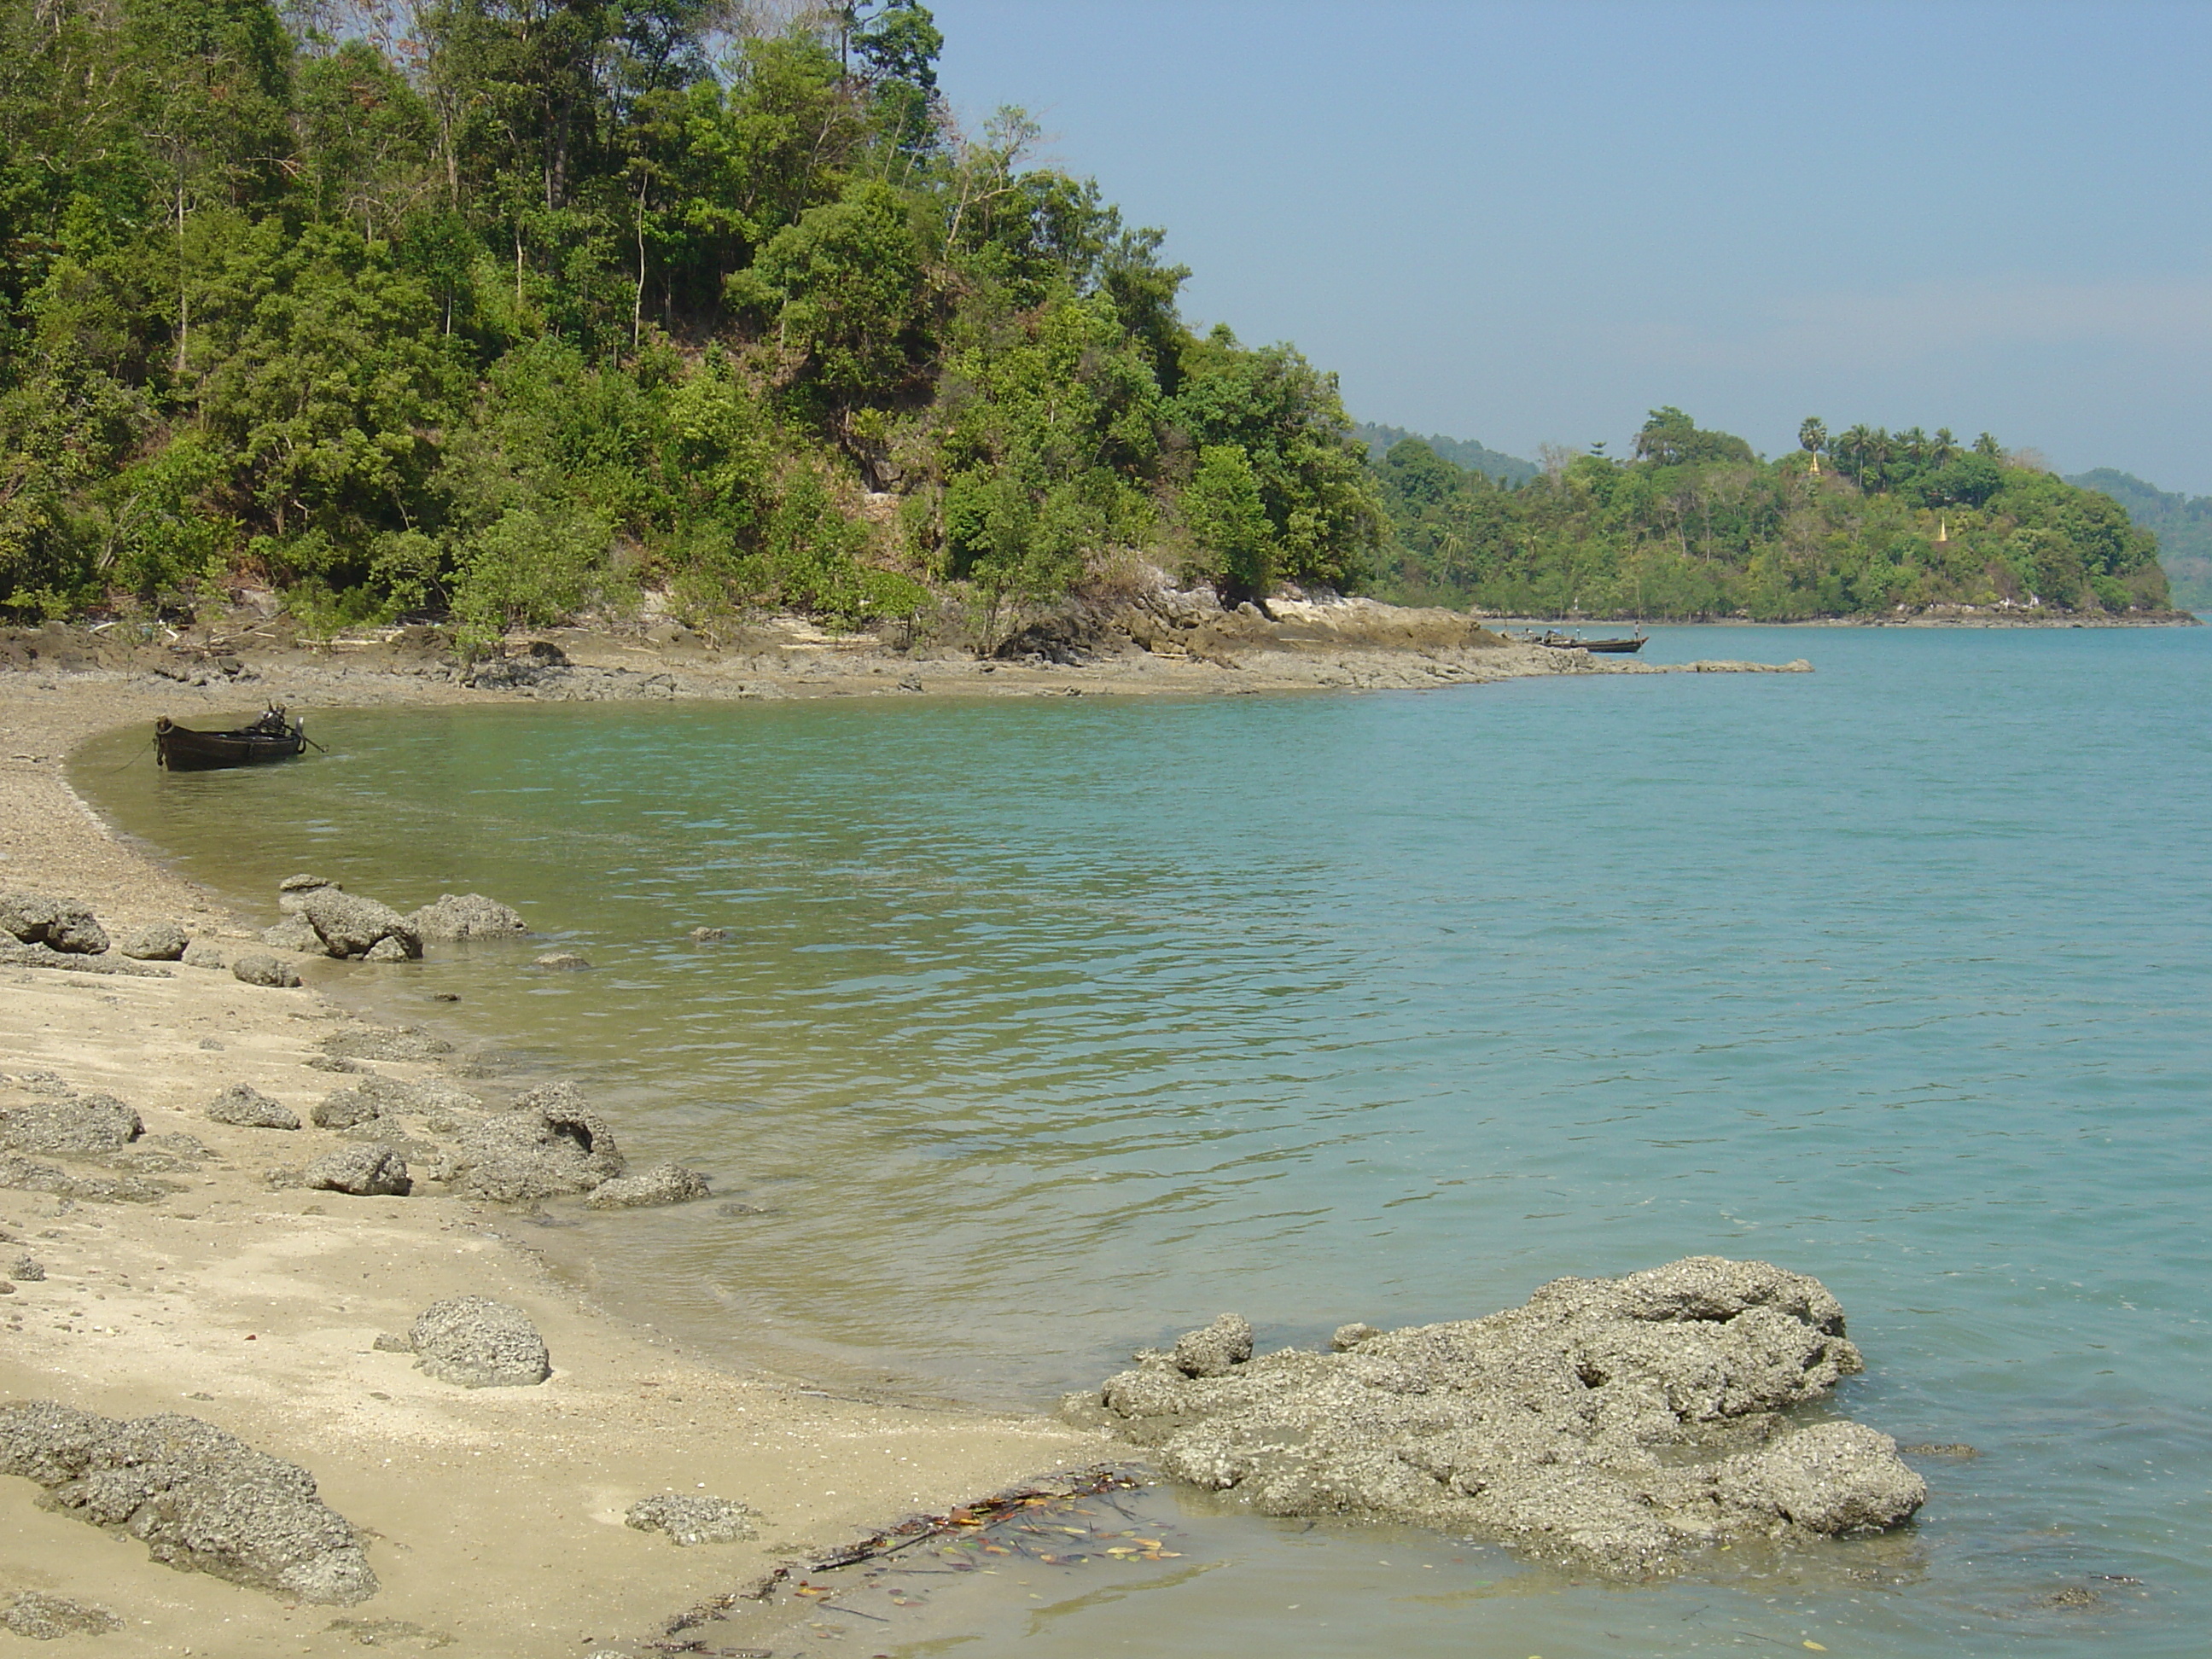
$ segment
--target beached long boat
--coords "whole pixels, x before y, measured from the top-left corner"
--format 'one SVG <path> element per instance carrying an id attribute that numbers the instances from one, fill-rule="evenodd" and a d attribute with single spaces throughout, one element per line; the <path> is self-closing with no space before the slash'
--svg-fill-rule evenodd
<path id="1" fill-rule="evenodd" d="M 272 705 L 264 714 L 249 726 L 222 732 L 205 732 L 179 726 L 166 715 L 157 718 L 155 734 L 157 763 L 172 770 L 215 769 L 258 764 L 295 757 L 308 746 L 302 722 L 289 717 L 282 705 Z"/>
<path id="2" fill-rule="evenodd" d="M 1580 649 L 1593 653 L 1625 654 L 1638 653 L 1648 641 L 1640 629 L 1635 635 L 1596 639 L 1586 639 L 1547 629 L 1542 634 L 1524 636 L 1529 643 L 1560 649 Z"/>

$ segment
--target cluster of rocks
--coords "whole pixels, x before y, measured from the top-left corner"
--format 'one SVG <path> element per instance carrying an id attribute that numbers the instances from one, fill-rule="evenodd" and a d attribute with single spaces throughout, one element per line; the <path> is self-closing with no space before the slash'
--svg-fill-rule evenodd
<path id="1" fill-rule="evenodd" d="M 49 1073 L 4 1079 L 9 1091 L 0 1098 L 0 1188 L 42 1193 L 59 1199 L 103 1203 L 153 1203 L 179 1190 L 175 1184 L 151 1178 L 155 1172 L 194 1167 L 190 1157 L 205 1151 L 184 1137 L 173 1137 L 182 1152 L 142 1143 L 145 1127 L 137 1112 L 106 1093 L 78 1093 Z M 85 1173 L 27 1157 L 26 1153 L 105 1165 L 116 1172 Z"/>
<path id="2" fill-rule="evenodd" d="M 1927 1489 L 1887 1437 L 1850 1420 L 1801 1425 L 1784 1416 L 1864 1367 L 1835 1298 L 1817 1280 L 1768 1265 L 1706 1256 L 1613 1279 L 1560 1279 L 1539 1289 L 1524 1305 L 1481 1319 L 1381 1332 L 1364 1324 L 1342 1328 L 1328 1353 L 1291 1349 L 1255 1356 L 1249 1323 L 1228 1315 L 1064 1405 L 1065 1415 L 1152 1448 L 1167 1473 L 1278 1516 L 1360 1515 L 1496 1539 L 1611 1573 L 1634 1575 L 1667 1570 L 1691 1550 L 1752 1534 L 1786 1540 L 1897 1527 L 1924 1502 Z"/>
<path id="3" fill-rule="evenodd" d="M 262 933 L 264 945 L 303 954 L 376 962 L 419 960 L 424 941 L 456 942 L 472 939 L 512 937 L 528 932 L 526 923 L 515 910 L 478 894 L 442 895 L 434 902 L 405 915 L 378 901 L 347 893 L 340 883 L 302 872 L 288 878 L 279 886 L 278 902 L 284 919 Z"/>
<path id="4" fill-rule="evenodd" d="M 315 1603 L 349 1605 L 368 1599 L 380 1588 L 356 1528 L 319 1500 L 313 1476 L 295 1464 L 258 1451 L 234 1436 L 196 1418 L 175 1413 L 120 1421 L 46 1400 L 0 1404 L 0 1474 L 28 1478 L 45 1488 L 44 1506 L 142 1540 L 154 1559 L 181 1570 L 198 1571 L 276 1595 Z"/>
<path id="5" fill-rule="evenodd" d="M 168 970 L 143 964 L 179 961 L 190 967 L 230 970 L 242 982 L 263 987 L 296 988 L 302 981 L 289 964 L 265 953 L 248 953 L 232 959 L 213 940 L 193 937 L 175 921 L 164 920 L 137 926 L 114 939 L 82 901 L 26 892 L 0 893 L 0 962 L 14 965 L 64 968 L 79 971 L 140 976 L 168 976 Z"/>
<path id="6" fill-rule="evenodd" d="M 295 1133 L 308 1126 L 343 1135 L 353 1143 L 328 1151 L 303 1165 L 270 1170 L 271 1184 L 366 1196 L 407 1196 L 416 1188 L 410 1158 L 420 1161 L 424 1176 L 457 1195 L 502 1204 L 529 1205 L 556 1197 L 582 1195 L 588 1207 L 605 1210 L 678 1205 L 708 1197 L 710 1184 L 702 1173 L 668 1161 L 631 1174 L 611 1127 L 573 1083 L 554 1083 L 523 1093 L 504 1111 L 491 1110 L 476 1096 L 442 1080 L 402 1080 L 368 1070 L 349 1054 L 329 1056 L 348 1066 L 349 1081 L 300 1113 L 246 1085 L 234 1085 L 216 1096 L 203 1110 L 210 1121 L 236 1127 Z M 333 1033 L 325 1048 L 416 1060 L 450 1046 L 416 1032 Z M 7 1116 L 0 1112 L 0 1146 L 7 1145 Z"/>

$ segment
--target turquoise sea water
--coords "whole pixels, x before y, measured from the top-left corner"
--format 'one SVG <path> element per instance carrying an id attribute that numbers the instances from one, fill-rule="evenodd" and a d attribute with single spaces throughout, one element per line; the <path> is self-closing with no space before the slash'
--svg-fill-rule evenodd
<path id="1" fill-rule="evenodd" d="M 1922 1460 L 1935 1495 L 1911 1536 L 1729 1581 L 1629 1591 L 1577 1585 L 1433 1540 L 1202 1516 L 1158 1494 L 1146 1512 L 1185 1529 L 1182 1564 L 1162 1579 L 939 1601 L 961 1654 L 1165 1653 L 1193 1639 L 1334 1653 L 1572 1655 L 1820 1644 L 1832 1653 L 2196 1654 L 2212 1643 L 2212 1278 L 2205 1183 L 2212 1136 L 2212 635 L 2203 630 L 1980 632 L 1662 630 L 1652 656 L 1812 657 L 1814 676 L 1572 678 L 1414 694 L 1126 702 L 1104 698 L 330 713 L 312 728 L 334 751 L 294 768 L 177 777 L 106 770 L 143 733 L 90 747 L 75 775 L 98 805 L 218 887 L 265 903 L 280 876 L 306 867 L 407 906 L 445 890 L 491 892 L 599 965 L 590 975 L 532 974 L 529 948 L 455 951 L 375 981 L 398 1003 L 454 990 L 449 1025 L 589 1081 L 641 1158 L 683 1157 L 744 1205 L 591 1219 L 544 1241 L 611 1296 L 722 1351 L 966 1398 L 1038 1405 L 1116 1368 L 1128 1350 L 1235 1308 L 1273 1341 L 1493 1310 L 1558 1273 L 1616 1273 L 1699 1251 L 1767 1258 L 1827 1281 L 1871 1365 L 1838 1403 L 1904 1442 L 1971 1443 L 1972 1460 Z"/>

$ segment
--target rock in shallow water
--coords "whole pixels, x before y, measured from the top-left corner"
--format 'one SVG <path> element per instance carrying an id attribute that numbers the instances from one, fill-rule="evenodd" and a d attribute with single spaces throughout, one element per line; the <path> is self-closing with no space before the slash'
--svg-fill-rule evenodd
<path id="1" fill-rule="evenodd" d="M 585 1200 L 587 1207 L 604 1209 L 665 1206 L 693 1201 L 710 1196 L 709 1184 L 704 1176 L 672 1162 L 654 1165 L 635 1176 L 608 1180 L 592 1190 Z"/>
<path id="2" fill-rule="evenodd" d="M 345 893 L 333 885 L 311 890 L 299 907 L 299 914 L 311 925 L 330 956 L 343 958 L 363 957 L 386 939 L 396 940 L 402 957 L 410 960 L 421 955 L 421 939 L 401 915 L 383 903 Z"/>
<path id="3" fill-rule="evenodd" d="M 0 1405 L 0 1473 L 27 1477 L 48 1489 L 44 1505 L 141 1539 L 155 1559 L 181 1570 L 199 1571 L 276 1595 L 326 1604 L 352 1604 L 376 1594 L 379 1585 L 351 1523 L 319 1501 L 313 1476 L 294 1464 L 267 1455 L 206 1422 L 179 1413 L 118 1421 L 48 1401 Z"/>
<path id="4" fill-rule="evenodd" d="M 520 914 L 510 908 L 478 894 L 459 895 L 441 894 L 437 901 L 410 914 L 406 919 L 423 939 L 442 942 L 457 942 L 474 938 L 518 936 L 529 931 Z"/>
<path id="5" fill-rule="evenodd" d="M 433 1377 L 467 1388 L 532 1386 L 544 1382 L 551 1373 L 546 1345 L 526 1314 L 520 1309 L 483 1297 L 465 1296 L 435 1303 L 416 1318 L 408 1336 L 419 1369 Z"/>
<path id="6" fill-rule="evenodd" d="M 1796 1431 L 1778 1414 L 1820 1396 L 1863 1363 L 1844 1335 L 1842 1308 L 1818 1281 L 1763 1264 L 1699 1256 L 1616 1280 L 1557 1279 L 1522 1306 L 1480 1320 L 1364 1335 L 1344 1352 L 1251 1353 L 1227 1316 L 1109 1381 L 1097 1395 L 1071 1396 L 1066 1413 L 1154 1448 L 1169 1473 L 1213 1490 L 1234 1492 L 1266 1514 L 1364 1516 L 1501 1538 L 1536 1552 L 1625 1575 L 1668 1570 L 1693 1548 L 1747 1534 L 1805 1537 L 1898 1526 L 1925 1502 L 1926 1488 L 1886 1437 L 1856 1424 L 1832 1422 Z"/>
<path id="7" fill-rule="evenodd" d="M 528 1092 L 516 1099 L 514 1109 L 470 1126 L 447 1160 L 443 1176 L 456 1193 L 501 1202 L 523 1202 L 568 1194 L 588 1193 L 623 1174 L 625 1165 L 611 1132 L 573 1085 L 556 1083 Z"/>

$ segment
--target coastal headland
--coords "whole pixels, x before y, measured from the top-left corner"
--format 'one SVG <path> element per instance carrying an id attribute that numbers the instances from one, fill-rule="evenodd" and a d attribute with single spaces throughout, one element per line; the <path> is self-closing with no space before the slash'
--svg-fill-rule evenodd
<path id="1" fill-rule="evenodd" d="M 564 629 L 465 664 L 418 631 L 297 642 L 251 614 L 125 640 L 76 627 L 12 633 L 0 673 L 0 888 L 81 902 L 113 938 L 168 922 L 205 946 L 198 962 L 86 956 L 69 972 L 25 950 L 1 966 L 0 1115 L 15 1125 L 136 1117 L 127 1139 L 105 1148 L 13 1137 L 0 1209 L 0 1259 L 14 1265 L 0 1310 L 0 1451 L 17 1471 L 0 1481 L 0 1528 L 13 1591 L 110 1611 L 104 1653 L 340 1653 L 374 1637 L 488 1655 L 640 1651 L 698 1604 L 716 1603 L 718 1643 L 767 1637 L 792 1607 L 744 1599 L 747 1588 L 917 1514 L 939 1514 L 1021 1484 L 1113 1460 L 1114 1442 L 1049 1419 L 837 1395 L 789 1377 L 713 1368 L 563 1285 L 540 1266 L 513 1210 L 450 1192 L 359 1194 L 270 1173 L 362 1147 L 361 1133 L 313 1123 L 318 1103 L 372 1076 L 393 1091 L 461 1091 L 490 1112 L 511 1090 L 306 988 L 246 983 L 231 966 L 265 947 L 266 915 L 244 915 L 112 833 L 68 786 L 64 761 L 87 738 L 158 715 L 210 726 L 273 701 L 309 712 L 334 706 L 561 699 L 1246 692 L 1425 687 L 1559 674 L 1762 670 L 1747 663 L 1651 665 L 1514 644 L 1451 613 L 1281 602 L 1273 616 L 1159 602 L 1088 631 L 1042 633 L 999 659 L 903 651 L 779 620 L 726 641 L 669 626 L 627 635 Z M 78 1451 L 123 1430 L 180 1413 L 312 1475 L 317 1499 L 351 1528 L 379 1589 L 360 1606 L 252 1588 L 251 1571 L 173 1571 L 209 1563 L 134 1520 L 142 1539 L 95 1537 L 86 1466 L 31 1477 L 29 1401 L 74 1408 Z M 466 1297 L 519 1309 L 550 1354 L 550 1378 L 528 1387 L 461 1387 L 421 1366 L 424 1310 Z M 643 1499 L 726 1498 L 755 1535 L 689 1548 L 625 1521 Z M 306 1124 L 291 1131 L 210 1118 L 210 1104 L 243 1089 Z"/>

